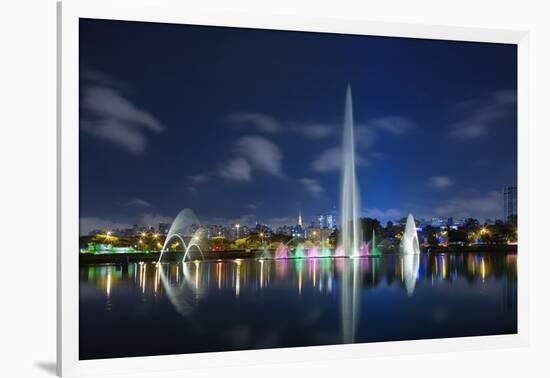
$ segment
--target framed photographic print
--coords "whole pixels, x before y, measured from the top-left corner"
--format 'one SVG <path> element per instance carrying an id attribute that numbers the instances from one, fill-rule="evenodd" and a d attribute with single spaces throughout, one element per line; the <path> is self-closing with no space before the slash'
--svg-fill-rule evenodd
<path id="1" fill-rule="evenodd" d="M 144 1 L 99 3 L 85 1 L 59 4 L 58 124 L 58 374 L 73 375 L 192 368 L 204 365 L 220 366 L 417 352 L 446 351 L 525 345 L 527 341 L 527 153 L 527 36 L 526 32 L 409 25 L 190 10 Z"/>

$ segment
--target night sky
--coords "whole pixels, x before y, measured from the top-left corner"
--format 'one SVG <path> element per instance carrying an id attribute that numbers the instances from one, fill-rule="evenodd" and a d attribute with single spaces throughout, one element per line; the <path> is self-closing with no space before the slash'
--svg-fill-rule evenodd
<path id="1" fill-rule="evenodd" d="M 357 173 L 362 199 L 363 216 L 375 217 L 384 222 L 413 213 L 417 218 L 450 217 L 502 218 L 502 186 L 517 185 L 517 50 L 515 45 L 460 42 L 279 31 L 80 19 L 80 197 L 81 235 L 93 229 L 122 228 L 135 224 L 157 227 L 159 222 L 170 221 L 183 208 L 192 208 L 203 223 L 239 223 L 252 225 L 257 221 L 274 226 L 295 223 L 300 209 L 307 225 L 315 215 L 338 207 L 340 172 L 340 150 L 345 94 L 348 82 L 352 89 L 357 145 Z"/>

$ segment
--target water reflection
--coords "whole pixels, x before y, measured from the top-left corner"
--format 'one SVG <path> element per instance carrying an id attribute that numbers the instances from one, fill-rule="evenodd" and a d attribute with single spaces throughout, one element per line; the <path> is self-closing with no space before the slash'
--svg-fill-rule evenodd
<path id="1" fill-rule="evenodd" d="M 228 350 L 256 347 L 296 346 L 434 337 L 442 337 L 513 332 L 515 328 L 517 297 L 517 258 L 515 254 L 466 253 L 462 254 L 401 254 L 362 258 L 271 260 L 215 260 L 157 264 L 150 262 L 82 266 L 80 270 L 82 317 L 87 326 L 82 338 L 92 340 L 89 345 L 105 345 L 108 334 L 93 332 L 107 324 L 115 330 L 124 328 L 129 322 L 135 326 L 152 319 L 172 324 L 174 340 L 165 344 L 168 352 Z M 166 353 L 162 343 L 169 336 L 152 334 L 148 336 L 149 343 L 137 348 L 134 354 L 127 353 L 128 344 L 113 336 L 109 343 L 121 343 L 118 356 L 145 355 L 153 352 Z M 205 344 L 200 347 L 179 343 L 176 335 Z M 82 355 L 97 356 L 104 352 L 90 351 Z"/>
<path id="2" fill-rule="evenodd" d="M 412 254 L 406 254 L 402 256 L 402 269 L 403 273 L 402 278 L 405 283 L 406 289 L 409 296 L 411 296 L 414 292 L 415 287 L 418 275 L 419 269 L 420 253 L 414 253 Z"/>
<path id="3" fill-rule="evenodd" d="M 92 283 L 108 297 L 119 286 L 136 286 L 143 293 L 163 295 L 168 291 L 172 292 L 186 288 L 192 291 L 197 298 L 213 290 L 231 290 L 238 297 L 242 289 L 251 290 L 295 286 L 298 295 L 306 288 L 329 294 L 338 282 L 345 291 L 341 294 L 353 293 L 362 288 L 376 287 L 382 284 L 393 285 L 400 283 L 408 295 L 414 295 L 416 285 L 422 280 L 433 284 L 438 281 L 447 281 L 451 283 L 461 277 L 465 278 L 468 282 L 484 281 L 491 276 L 500 277 L 504 275 L 515 277 L 517 273 L 517 256 L 513 254 L 500 255 L 476 254 L 408 254 L 377 257 L 346 259 L 249 260 L 239 260 L 196 261 L 173 263 L 161 263 L 141 262 L 137 263 L 92 265 L 81 268 L 81 280 Z"/>

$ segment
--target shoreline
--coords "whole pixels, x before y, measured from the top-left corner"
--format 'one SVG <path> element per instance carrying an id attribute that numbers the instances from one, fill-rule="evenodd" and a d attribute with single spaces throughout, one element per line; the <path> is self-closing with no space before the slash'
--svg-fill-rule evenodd
<path id="1" fill-rule="evenodd" d="M 143 261 L 152 262 L 156 262 L 160 256 L 160 252 L 133 252 L 131 253 L 80 254 L 79 255 L 79 263 L 83 265 L 101 263 L 131 263 Z M 425 248 L 420 254 L 454 254 L 477 253 L 517 253 L 517 245 L 477 245 L 461 247 L 459 246 Z M 204 256 L 203 260 L 221 260 L 244 259 L 260 259 L 264 250 L 232 250 L 230 251 L 214 251 L 203 252 Z M 181 261 L 184 256 L 185 252 L 165 252 L 163 256 L 163 262 L 170 262 Z M 399 254 L 395 251 L 386 251 L 377 256 L 365 256 L 362 258 L 374 258 Z M 292 256 L 286 260 L 293 260 Z M 274 249 L 269 251 L 274 254 Z M 317 257 L 322 259 L 327 257 Z"/>

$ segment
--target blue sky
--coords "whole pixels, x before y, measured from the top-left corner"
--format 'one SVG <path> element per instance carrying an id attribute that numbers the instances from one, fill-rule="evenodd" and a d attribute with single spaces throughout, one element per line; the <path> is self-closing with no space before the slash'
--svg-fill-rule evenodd
<path id="1" fill-rule="evenodd" d="M 362 197 L 363 215 L 391 221 L 412 212 L 416 217 L 427 218 L 434 216 L 492 218 L 501 217 L 501 188 L 517 182 L 517 51 L 514 45 L 409 39 L 95 20 L 80 20 L 80 190 L 81 234 L 95 228 L 116 228 L 134 224 L 155 225 L 172 218 L 184 207 L 192 208 L 203 222 L 254 224 L 256 220 L 273 225 L 294 224 L 299 208 L 308 223 L 314 215 L 338 207 L 340 174 L 339 159 L 345 91 L 349 82 L 353 92 L 358 161 L 357 174 Z"/>

